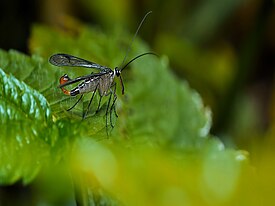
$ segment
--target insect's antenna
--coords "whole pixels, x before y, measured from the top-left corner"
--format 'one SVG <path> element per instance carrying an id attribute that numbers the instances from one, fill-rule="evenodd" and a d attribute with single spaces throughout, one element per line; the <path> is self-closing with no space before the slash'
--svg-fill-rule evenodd
<path id="1" fill-rule="evenodd" d="M 147 53 L 143 53 L 137 56 L 130 60 L 127 64 L 123 66 L 120 70 L 121 71 L 127 67 L 128 65 L 137 59 L 143 56 L 148 55 L 153 55 L 158 56 L 158 55 L 152 52 L 145 52 Z"/>
<path id="2" fill-rule="evenodd" d="M 149 11 L 143 18 L 138 27 L 136 31 L 130 44 L 127 49 L 125 56 L 121 64 L 121 66 L 124 64 L 127 57 L 131 49 L 133 43 L 143 23 L 147 17 L 148 15 L 152 13 L 152 11 Z"/>

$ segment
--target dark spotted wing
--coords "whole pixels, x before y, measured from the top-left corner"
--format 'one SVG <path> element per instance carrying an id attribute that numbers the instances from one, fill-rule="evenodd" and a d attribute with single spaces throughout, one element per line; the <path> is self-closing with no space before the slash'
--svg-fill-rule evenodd
<path id="1" fill-rule="evenodd" d="M 99 65 L 99 64 L 92 62 L 88 61 L 84 59 L 67 54 L 54 54 L 49 58 L 49 62 L 54 65 L 57 66 L 66 66 L 77 67 L 81 67 L 92 68 L 100 70 L 106 69 L 107 67 Z"/>

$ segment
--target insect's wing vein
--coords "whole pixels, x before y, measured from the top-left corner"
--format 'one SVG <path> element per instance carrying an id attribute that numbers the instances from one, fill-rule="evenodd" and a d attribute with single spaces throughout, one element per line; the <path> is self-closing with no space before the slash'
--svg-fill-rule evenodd
<path id="1" fill-rule="evenodd" d="M 96 63 L 88 61 L 84 59 L 67 54 L 55 54 L 51 56 L 49 60 L 50 63 L 56 66 L 63 66 L 80 67 L 84 67 L 97 69 L 101 70 L 105 68 L 107 68 Z"/>

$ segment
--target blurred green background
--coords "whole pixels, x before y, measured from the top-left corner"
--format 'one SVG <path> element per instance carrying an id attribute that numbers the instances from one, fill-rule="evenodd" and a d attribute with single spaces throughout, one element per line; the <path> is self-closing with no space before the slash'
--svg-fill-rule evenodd
<path id="1" fill-rule="evenodd" d="M 228 146 L 249 151 L 252 161 L 257 162 L 261 157 L 262 151 L 269 155 L 274 155 L 272 150 L 275 145 L 275 85 L 274 81 L 275 55 L 275 2 L 271 0 L 198 0 L 194 1 L 178 0 L 165 1 L 161 0 L 81 0 L 77 1 L 69 0 L 23 0 L 1 0 L 0 7 L 0 48 L 7 50 L 15 49 L 29 54 L 29 38 L 33 23 L 42 23 L 57 27 L 65 27 L 69 24 L 68 19 L 84 22 L 105 31 L 114 30 L 118 27 L 122 27 L 133 33 L 137 29 L 137 24 L 147 11 L 153 10 L 153 14 L 147 20 L 138 34 L 151 46 L 151 50 L 161 55 L 167 55 L 174 73 L 178 78 L 187 80 L 192 88 L 196 89 L 203 98 L 205 105 L 210 107 L 213 113 L 213 124 L 211 133 L 218 136 Z M 12 190 L 17 189 L 13 185 Z"/>

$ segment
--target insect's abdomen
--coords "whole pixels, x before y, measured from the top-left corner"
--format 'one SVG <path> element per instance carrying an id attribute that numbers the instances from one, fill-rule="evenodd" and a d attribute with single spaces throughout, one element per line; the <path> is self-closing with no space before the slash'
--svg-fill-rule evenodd
<path id="1" fill-rule="evenodd" d="M 95 91 L 98 87 L 99 82 L 99 78 L 95 78 L 91 79 L 88 79 L 83 82 L 82 83 L 78 85 L 79 94 L 87 93 L 90 92 Z"/>

